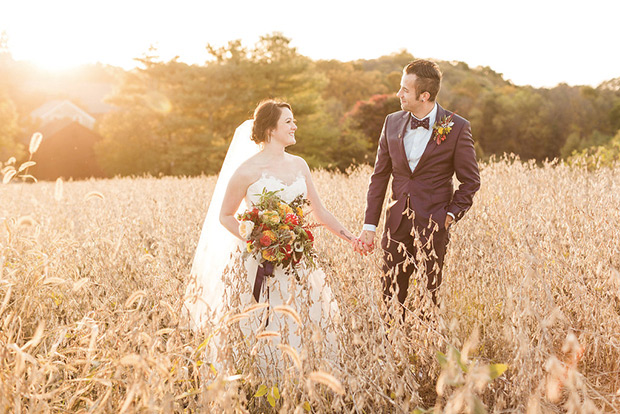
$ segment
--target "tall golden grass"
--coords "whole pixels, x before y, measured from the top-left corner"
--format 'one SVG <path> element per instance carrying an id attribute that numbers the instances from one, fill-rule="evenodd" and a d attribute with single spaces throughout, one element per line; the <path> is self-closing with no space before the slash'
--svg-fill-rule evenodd
<path id="1" fill-rule="evenodd" d="M 181 310 L 191 262 L 216 178 L 127 178 L 60 183 L 12 183 L 0 189 L 0 413 L 47 412 L 403 412 L 586 413 L 620 411 L 620 169 L 602 169 L 592 172 L 552 162 L 539 166 L 510 158 L 481 165 L 482 187 L 471 210 L 453 229 L 445 265 L 440 310 L 430 317 L 419 315 L 425 300 L 412 283 L 405 322 L 388 320 L 381 298 L 379 256 L 360 257 L 322 228 L 316 234 L 319 257 L 340 308 L 341 320 L 336 328 L 341 353 L 337 366 L 325 364 L 316 352 L 299 353 L 282 345 L 286 370 L 279 378 L 264 378 L 235 343 L 229 343 L 229 371 L 213 372 L 203 355 L 210 332 L 197 334 L 188 329 Z M 318 171 L 313 175 L 324 204 L 355 233 L 361 228 L 369 169 L 358 169 L 348 176 Z"/>

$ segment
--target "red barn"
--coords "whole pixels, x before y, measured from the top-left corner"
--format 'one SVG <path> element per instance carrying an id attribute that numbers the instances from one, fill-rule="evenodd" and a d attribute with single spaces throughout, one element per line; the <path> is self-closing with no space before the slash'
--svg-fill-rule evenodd
<path id="1" fill-rule="evenodd" d="M 40 180 L 54 180 L 60 177 L 67 179 L 82 179 L 92 177 L 103 177 L 104 175 L 96 160 L 94 146 L 102 137 L 91 129 L 95 121 L 92 117 L 68 101 L 56 101 L 47 104 L 32 113 L 33 117 L 40 119 L 42 123 L 38 131 L 43 135 L 39 148 L 33 156 L 33 160 L 37 163 L 31 170 L 33 176 Z"/>
<path id="2" fill-rule="evenodd" d="M 68 119 L 51 121 L 39 130 L 43 136 L 39 149 L 33 156 L 33 160 L 37 163 L 32 169 L 32 174 L 39 180 L 54 180 L 60 177 L 78 179 L 93 177 L 103 177 L 104 175 L 97 163 L 94 151 L 94 145 L 101 138 L 98 134 L 75 121 Z"/>

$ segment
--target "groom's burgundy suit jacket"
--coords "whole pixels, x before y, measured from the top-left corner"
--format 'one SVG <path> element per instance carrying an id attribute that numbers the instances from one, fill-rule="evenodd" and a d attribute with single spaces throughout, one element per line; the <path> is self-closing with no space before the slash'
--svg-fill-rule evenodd
<path id="1" fill-rule="evenodd" d="M 385 229 L 393 233 L 398 227 L 403 217 L 403 213 L 408 205 L 415 213 L 417 219 L 432 219 L 443 229 L 447 212 L 452 212 L 457 222 L 472 205 L 474 195 L 480 187 L 480 178 L 469 121 L 455 114 L 452 119 L 454 125 L 444 141 L 437 145 L 434 135 L 429 141 L 414 171 L 411 171 L 405 150 L 403 139 L 411 116 L 409 112 L 401 111 L 390 114 L 386 117 L 380 138 L 374 170 L 370 179 L 365 217 L 365 224 L 378 225 L 387 188 L 391 176 L 393 177 L 391 199 L 386 212 Z M 438 105 L 436 119 L 436 123 L 450 113 Z M 455 172 L 460 184 L 457 190 L 453 190 L 453 176 Z"/>

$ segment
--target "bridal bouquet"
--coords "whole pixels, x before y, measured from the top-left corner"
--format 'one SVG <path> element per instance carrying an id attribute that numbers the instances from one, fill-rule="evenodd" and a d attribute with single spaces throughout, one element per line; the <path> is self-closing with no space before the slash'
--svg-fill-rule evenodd
<path id="1" fill-rule="evenodd" d="M 313 244 L 314 238 L 311 231 L 316 225 L 306 223 L 303 207 L 309 205 L 309 201 L 300 195 L 290 203 L 286 203 L 276 194 L 282 190 L 274 191 L 263 190 L 258 203 L 237 217 L 240 221 L 240 235 L 246 239 L 246 255 L 253 255 L 261 262 L 269 262 L 275 266 L 292 269 L 302 260 L 313 268 L 316 252 Z"/>

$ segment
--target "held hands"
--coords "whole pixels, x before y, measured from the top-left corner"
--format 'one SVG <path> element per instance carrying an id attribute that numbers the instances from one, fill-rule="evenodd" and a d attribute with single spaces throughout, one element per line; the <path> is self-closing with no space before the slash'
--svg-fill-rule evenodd
<path id="1" fill-rule="evenodd" d="M 353 244 L 354 250 L 364 256 L 371 252 L 374 248 L 375 231 L 363 230 Z"/>
<path id="2" fill-rule="evenodd" d="M 450 215 L 448 215 L 450 214 L 446 215 L 445 224 L 445 229 L 448 230 L 453 223 L 454 222 L 454 218 Z"/>
<path id="3" fill-rule="evenodd" d="M 375 246 L 374 241 L 376 232 L 367 230 L 362 230 L 358 238 L 354 239 L 352 243 L 354 250 L 364 256 L 365 256 L 373 251 Z M 445 228 L 449 229 L 454 222 L 454 219 L 451 215 L 447 215 L 445 221 Z"/>

